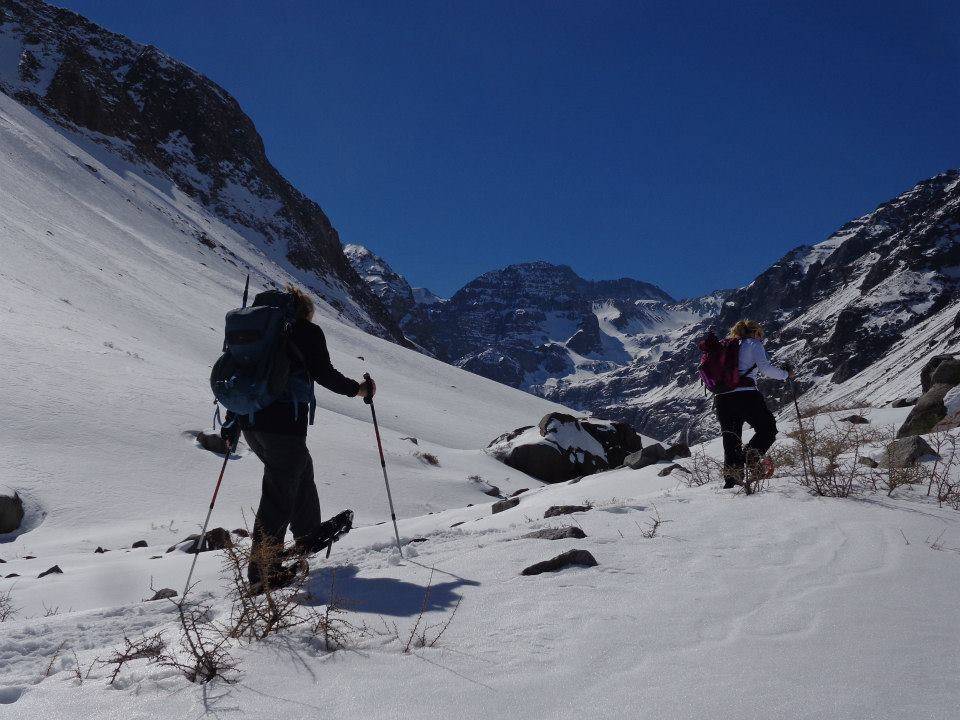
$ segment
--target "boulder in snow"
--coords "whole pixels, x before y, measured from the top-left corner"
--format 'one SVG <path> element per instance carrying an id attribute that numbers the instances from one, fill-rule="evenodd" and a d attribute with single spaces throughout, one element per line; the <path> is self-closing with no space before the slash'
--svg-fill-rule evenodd
<path id="1" fill-rule="evenodd" d="M 930 378 L 931 382 L 931 386 L 939 384 L 945 384 L 953 386 L 960 384 L 960 360 L 953 357 L 949 357 L 942 360 L 933 371 Z"/>
<path id="2" fill-rule="evenodd" d="M 108 550 L 103 548 L 99 546 L 95 549 L 94 553 L 97 554 L 102 554 L 110 551 Z"/>
<path id="3" fill-rule="evenodd" d="M 856 414 L 852 414 L 852 415 L 839 419 L 843 422 L 847 422 L 853 424 L 869 424 L 870 420 L 865 417 L 861 415 Z"/>
<path id="4" fill-rule="evenodd" d="M 544 416 L 538 426 L 514 431 L 501 435 L 487 449 L 493 456 L 510 466 L 546 482 L 560 482 L 619 466 L 628 454 L 643 447 L 641 438 L 628 424 L 580 418 L 564 413 L 555 412 Z"/>
<path id="5" fill-rule="evenodd" d="M 42 572 L 38 575 L 38 579 L 53 574 L 63 574 L 62 569 L 57 565 L 55 565 Z"/>
<path id="6" fill-rule="evenodd" d="M 896 435 L 900 438 L 918 435 L 930 432 L 947 414 L 947 409 L 944 403 L 944 398 L 953 386 L 945 384 L 934 384 L 923 395 L 912 409 Z"/>
<path id="7" fill-rule="evenodd" d="M 230 533 L 222 527 L 218 527 L 207 531 L 205 535 L 203 545 L 198 552 L 205 552 L 233 547 L 233 542 Z M 199 534 L 193 534 L 167 549 L 168 553 L 177 550 L 188 553 L 196 553 L 199 539 Z"/>
<path id="8" fill-rule="evenodd" d="M 669 476 L 674 470 L 678 470 L 683 472 L 687 474 L 691 474 L 691 471 L 685 467 L 676 463 L 663 467 L 658 473 L 658 476 L 662 477 Z"/>
<path id="9" fill-rule="evenodd" d="M 528 533 L 522 536 L 523 539 L 541 539 L 550 540 L 573 539 L 582 539 L 586 537 L 585 531 L 572 525 L 560 528 L 548 528 Z"/>
<path id="10" fill-rule="evenodd" d="M 226 444 L 219 434 L 211 433 L 207 433 L 202 431 L 197 433 L 196 439 L 199 445 L 208 451 L 219 454 L 225 454 L 227 450 Z"/>
<path id="11" fill-rule="evenodd" d="M 669 451 L 659 443 L 647 446 L 640 451 L 632 453 L 625 458 L 623 466 L 634 469 L 640 469 L 659 462 L 665 461 L 669 459 Z"/>
<path id="12" fill-rule="evenodd" d="M 942 363 L 947 360 L 952 360 L 954 356 L 947 354 L 933 356 L 929 359 L 921 371 L 921 387 L 924 394 L 935 384 L 933 380 L 933 374 Z"/>
<path id="13" fill-rule="evenodd" d="M 524 575 L 535 575 L 547 572 L 555 572 L 568 567 L 575 566 L 588 567 L 597 566 L 598 562 L 591 553 L 585 550 L 573 549 L 549 560 L 537 563 L 524 569 L 521 574 Z"/>
<path id="14" fill-rule="evenodd" d="M 919 398 L 901 398 L 893 401 L 891 404 L 891 408 L 901 408 L 910 407 L 916 404 Z"/>
<path id="15" fill-rule="evenodd" d="M 591 511 L 591 506 L 571 505 L 563 505 L 561 506 L 552 506 L 547 509 L 544 514 L 544 519 L 574 513 Z"/>
<path id="16" fill-rule="evenodd" d="M 0 534 L 13 532 L 19 529 L 24 516 L 24 509 L 22 500 L 16 491 L 11 495 L 0 495 Z"/>
<path id="17" fill-rule="evenodd" d="M 150 598 L 144 601 L 147 602 L 154 601 L 164 599 L 170 599 L 178 595 L 178 591 L 171 588 L 163 588 L 156 591 L 154 595 Z"/>
<path id="18" fill-rule="evenodd" d="M 887 446 L 883 463 L 886 467 L 895 468 L 911 467 L 925 460 L 935 459 L 939 456 L 933 449 L 921 436 L 911 436 L 894 440 Z"/>
<path id="19" fill-rule="evenodd" d="M 147 541 L 143 540 L 138 540 L 131 545 L 131 548 L 140 548 L 147 547 L 148 545 Z"/>
<path id="20" fill-rule="evenodd" d="M 859 463 L 870 468 L 879 468 L 880 463 L 874 459 L 868 456 L 861 456 L 859 459 Z"/>
<path id="21" fill-rule="evenodd" d="M 496 514 L 518 506 L 520 502 L 519 498 L 510 498 L 508 499 L 504 499 L 497 502 L 492 505 L 492 514 Z"/>

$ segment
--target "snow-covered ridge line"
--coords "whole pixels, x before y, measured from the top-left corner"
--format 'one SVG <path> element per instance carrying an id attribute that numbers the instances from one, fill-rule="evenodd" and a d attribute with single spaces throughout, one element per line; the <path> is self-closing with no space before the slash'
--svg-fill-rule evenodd
<path id="1" fill-rule="evenodd" d="M 64 128 L 81 133 L 125 162 L 151 168 L 230 226 L 351 322 L 379 335 L 403 342 L 402 333 L 345 259 L 337 233 L 319 206 L 292 186 L 267 159 L 261 139 L 249 117 L 224 89 L 190 68 L 158 51 L 106 30 L 76 14 L 35 0 L 6 0 L 0 12 L 0 90 L 34 108 Z"/>

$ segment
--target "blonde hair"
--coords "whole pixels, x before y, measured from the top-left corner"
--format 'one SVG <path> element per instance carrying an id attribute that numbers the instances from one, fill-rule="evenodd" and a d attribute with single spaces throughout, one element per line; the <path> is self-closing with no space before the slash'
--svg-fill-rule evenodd
<path id="1" fill-rule="evenodd" d="M 753 320 L 746 319 L 742 319 L 735 324 L 731 329 L 729 335 L 730 337 L 743 339 L 748 338 L 756 338 L 761 339 L 765 336 L 763 330 L 759 323 Z"/>
<path id="2" fill-rule="evenodd" d="M 297 302 L 297 319 L 312 320 L 315 310 L 315 306 L 311 297 L 303 290 L 297 286 L 289 283 L 286 287 L 286 291 L 293 296 L 294 296 Z"/>

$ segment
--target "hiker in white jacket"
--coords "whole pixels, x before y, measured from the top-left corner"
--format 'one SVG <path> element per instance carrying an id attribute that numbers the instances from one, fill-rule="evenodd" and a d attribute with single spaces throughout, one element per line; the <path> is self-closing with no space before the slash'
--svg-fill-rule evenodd
<path id="1" fill-rule="evenodd" d="M 762 342 L 763 330 L 757 322 L 750 320 L 741 320 L 730 330 L 730 337 L 740 338 L 739 355 L 740 386 L 728 392 L 718 393 L 715 398 L 715 407 L 722 434 L 725 460 L 724 475 L 724 488 L 728 489 L 743 483 L 745 466 L 755 469 L 760 466 L 764 455 L 773 443 L 777 434 L 776 421 L 757 385 L 759 375 L 773 379 L 783 381 L 793 377 L 793 373 L 773 365 L 768 358 Z M 754 437 L 744 446 L 742 442 L 743 423 L 749 424 L 755 432 Z"/>

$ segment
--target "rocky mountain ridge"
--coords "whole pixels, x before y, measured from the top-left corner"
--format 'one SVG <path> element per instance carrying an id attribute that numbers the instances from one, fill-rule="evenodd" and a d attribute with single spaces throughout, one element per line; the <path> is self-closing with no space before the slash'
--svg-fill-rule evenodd
<path id="1" fill-rule="evenodd" d="M 204 206 L 301 281 L 348 320 L 375 334 L 405 343 L 404 335 L 383 307 L 357 275 L 343 253 L 338 234 L 321 208 L 289 183 L 268 160 L 262 140 L 253 123 L 230 94 L 203 75 L 159 51 L 102 28 L 80 16 L 36 0 L 3 0 L 0 4 L 0 90 L 69 131 L 75 131 L 121 160 L 153 169 L 176 188 Z M 209 247 L 215 243 L 202 230 L 193 228 L 198 242 Z"/>
<path id="2" fill-rule="evenodd" d="M 723 332 L 742 317 L 753 317 L 767 328 L 769 353 L 779 362 L 790 362 L 799 368 L 798 389 L 810 402 L 844 400 L 883 403 L 918 392 L 919 369 L 931 355 L 960 351 L 960 171 L 952 170 L 928 179 L 840 228 L 825 241 L 793 249 L 745 287 L 678 303 L 650 284 L 626 280 L 592 283 L 581 279 L 568 267 L 533 262 L 487 273 L 467 285 L 438 310 L 423 314 L 418 324 L 405 329 L 416 342 L 448 362 L 606 419 L 630 421 L 642 433 L 664 439 L 697 438 L 715 431 L 709 401 L 697 379 L 697 339 L 711 328 Z M 765 389 L 774 406 L 783 407 L 792 396 L 783 385 L 771 383 Z"/>

